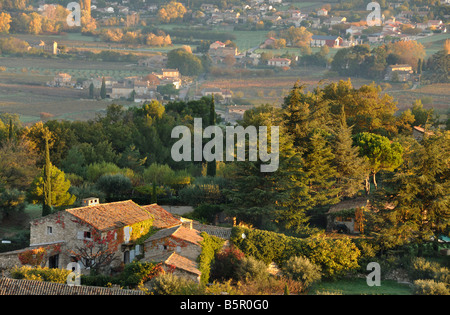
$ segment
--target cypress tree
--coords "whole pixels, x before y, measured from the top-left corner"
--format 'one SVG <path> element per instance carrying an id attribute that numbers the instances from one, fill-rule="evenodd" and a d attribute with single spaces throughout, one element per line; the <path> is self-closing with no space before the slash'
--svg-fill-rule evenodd
<path id="1" fill-rule="evenodd" d="M 51 206 L 51 166 L 48 139 L 49 141 L 49 136 L 48 134 L 44 136 L 45 138 L 45 162 L 44 166 L 43 187 L 43 204 L 42 215 L 44 216 L 50 214 L 52 210 Z"/>
<path id="2" fill-rule="evenodd" d="M 13 137 L 13 125 L 12 120 L 10 117 L 9 123 L 8 138 L 11 141 Z"/>
<path id="3" fill-rule="evenodd" d="M 157 193 L 156 184 L 156 180 L 154 180 L 152 186 L 151 202 L 152 204 L 156 204 L 157 202 Z"/>
<path id="4" fill-rule="evenodd" d="M 105 79 L 103 76 L 102 81 L 102 83 L 100 93 L 101 98 L 104 99 L 106 98 L 106 86 Z"/>
<path id="5" fill-rule="evenodd" d="M 216 120 L 215 105 L 214 95 L 212 95 L 212 98 L 210 108 L 209 119 L 210 125 L 214 125 L 216 124 Z M 216 175 L 216 162 L 214 159 L 213 161 L 207 162 L 207 176 L 215 177 Z"/>
<path id="6" fill-rule="evenodd" d="M 92 99 L 94 98 L 94 85 L 92 82 L 89 86 L 89 98 Z"/>

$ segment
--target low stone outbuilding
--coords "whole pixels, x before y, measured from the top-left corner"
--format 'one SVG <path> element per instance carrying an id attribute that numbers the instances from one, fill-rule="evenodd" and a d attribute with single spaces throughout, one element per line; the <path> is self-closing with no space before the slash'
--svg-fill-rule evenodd
<path id="1" fill-rule="evenodd" d="M 367 208 L 369 204 L 367 198 L 359 198 L 348 200 L 343 201 L 331 207 L 327 213 L 327 231 L 330 232 L 336 231 L 341 233 L 358 234 L 363 232 L 363 211 Z"/>

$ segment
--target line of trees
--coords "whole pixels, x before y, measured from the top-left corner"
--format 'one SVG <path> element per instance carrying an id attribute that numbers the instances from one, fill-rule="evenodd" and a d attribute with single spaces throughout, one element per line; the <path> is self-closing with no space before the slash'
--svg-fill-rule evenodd
<path id="1" fill-rule="evenodd" d="M 260 173 L 261 161 L 243 161 L 213 163 L 184 161 L 176 162 L 171 159 L 171 149 L 176 140 L 171 138 L 171 130 L 177 125 L 185 125 L 192 129 L 194 117 L 202 118 L 203 126 L 221 123 L 214 111 L 214 101 L 210 98 L 187 102 L 179 101 L 167 103 L 165 107 L 156 101 L 126 109 L 118 105 L 109 105 L 105 115 L 88 121 L 50 121 L 23 128 L 17 116 L 0 114 L 0 202 L 3 216 L 22 211 L 26 201 L 48 205 L 55 211 L 59 208 L 76 205 L 82 198 L 95 195 L 107 201 L 131 198 L 142 203 L 148 203 L 156 197 L 197 206 L 197 214 L 212 219 L 219 211 L 224 211 L 238 220 L 261 228 L 299 235 L 309 235 L 325 225 L 325 214 L 330 206 L 346 199 L 361 196 L 373 199 L 378 208 L 365 230 L 378 238 L 386 249 L 394 237 L 399 243 L 410 239 L 422 243 L 439 233 L 448 233 L 450 213 L 448 196 L 449 174 L 449 135 L 434 129 L 434 135 L 419 142 L 412 138 L 412 127 L 422 123 L 427 129 L 434 113 L 417 103 L 409 110 L 398 114 L 395 102 L 389 95 L 381 94 L 377 86 L 371 85 L 354 88 L 349 80 L 316 87 L 309 91 L 299 81 L 285 98 L 281 107 L 262 105 L 246 112 L 240 126 L 276 126 L 280 127 L 279 146 L 279 169 L 271 173 Z M 51 187 L 50 198 L 46 187 Z"/>

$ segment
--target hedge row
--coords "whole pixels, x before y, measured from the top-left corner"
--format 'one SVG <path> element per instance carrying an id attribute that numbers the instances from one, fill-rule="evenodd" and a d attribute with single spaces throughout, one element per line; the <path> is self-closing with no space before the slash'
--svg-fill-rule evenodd
<path id="1" fill-rule="evenodd" d="M 218 237 L 210 235 L 202 231 L 201 235 L 203 239 L 201 243 L 201 249 L 202 247 L 201 253 L 198 258 L 199 264 L 199 269 L 201 272 L 201 282 L 206 284 L 209 281 L 211 266 L 216 254 L 223 246 L 225 241 Z"/>
<path id="2" fill-rule="evenodd" d="M 233 227 L 231 237 L 231 243 L 237 247 L 247 255 L 263 261 L 268 264 L 273 262 L 281 267 L 290 257 L 297 256 L 307 257 L 313 263 L 320 266 L 325 277 L 333 277 L 358 268 L 358 259 L 361 255 L 360 251 L 354 243 L 349 238 L 331 239 L 324 236 L 320 236 L 303 239 L 294 237 L 290 237 L 283 234 L 255 229 L 251 229 L 240 227 Z"/>

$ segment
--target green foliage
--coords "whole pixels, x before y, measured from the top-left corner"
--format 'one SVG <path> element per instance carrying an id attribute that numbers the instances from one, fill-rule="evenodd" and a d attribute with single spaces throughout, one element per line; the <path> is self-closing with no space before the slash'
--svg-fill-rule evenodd
<path id="1" fill-rule="evenodd" d="M 103 99 L 107 98 L 106 97 L 106 88 L 105 79 L 103 76 L 102 81 L 100 92 L 100 97 Z"/>
<path id="2" fill-rule="evenodd" d="M 182 170 L 176 171 L 172 169 L 169 165 L 165 164 L 153 163 L 144 170 L 142 175 L 144 182 L 148 183 L 152 183 L 154 182 L 160 185 L 166 185 L 170 186 L 185 185 L 190 183 L 191 177 L 186 170 Z"/>
<path id="3" fill-rule="evenodd" d="M 105 193 L 108 199 L 112 199 L 116 196 L 120 196 L 128 193 L 132 188 L 132 184 L 129 178 L 122 174 L 104 174 L 98 179 L 96 183 L 96 187 L 101 191 Z"/>
<path id="4" fill-rule="evenodd" d="M 198 258 L 199 265 L 199 269 L 201 272 L 201 283 L 208 283 L 210 275 L 211 265 L 217 252 L 221 250 L 225 241 L 222 239 L 208 234 L 202 231 L 201 236 L 204 238 L 201 242 L 201 252 Z"/>
<path id="5" fill-rule="evenodd" d="M 165 273 L 157 276 L 152 279 L 151 284 L 151 293 L 155 295 L 173 295 L 188 294 L 192 294 L 192 291 L 187 289 L 191 287 L 194 291 L 196 286 L 197 288 L 197 284 L 191 280 L 187 280 L 186 278 L 176 276 L 172 273 Z"/>
<path id="6" fill-rule="evenodd" d="M 181 49 L 175 49 L 171 51 L 167 54 L 168 59 L 167 63 L 167 67 L 179 70 L 182 75 L 190 76 L 194 76 L 202 73 L 203 69 L 201 60 L 190 52 L 189 52 L 184 49 L 180 48 Z"/>
<path id="7" fill-rule="evenodd" d="M 246 281 L 257 281 L 261 282 L 266 280 L 269 276 L 268 266 L 262 261 L 258 260 L 253 257 L 249 256 L 245 257 L 239 262 L 237 270 L 237 275 L 238 279 Z"/>
<path id="8" fill-rule="evenodd" d="M 368 166 L 365 158 L 359 156 L 359 148 L 353 145 L 352 134 L 352 128 L 348 127 L 344 109 L 342 111 L 337 128 L 334 134 L 335 139 L 333 147 L 334 159 L 333 164 L 337 170 L 336 179 L 336 185 L 340 188 L 339 197 L 354 197 L 363 187 L 362 183 L 367 176 L 368 170 Z"/>
<path id="9" fill-rule="evenodd" d="M 209 184 L 199 185 L 192 184 L 183 188 L 179 192 L 179 197 L 182 202 L 189 205 L 196 206 L 204 203 L 211 204 L 215 204 L 224 203 L 225 197 L 222 192 L 218 185 Z"/>
<path id="10" fill-rule="evenodd" d="M 360 251 L 349 238 L 335 239 L 326 238 L 322 236 L 303 239 L 292 237 L 277 233 L 254 229 L 248 229 L 241 227 L 233 227 L 231 238 L 231 242 L 246 254 L 261 260 L 268 264 L 272 261 L 279 265 L 283 265 L 291 256 L 303 256 L 309 259 L 312 263 L 321 267 L 324 277 L 334 277 L 339 276 L 348 271 L 358 268 L 358 259 L 360 256 Z"/>
<path id="11" fill-rule="evenodd" d="M 360 148 L 360 155 L 367 157 L 372 174 L 374 177 L 374 183 L 376 186 L 375 176 L 380 170 L 393 171 L 403 163 L 403 149 L 400 143 L 391 141 L 387 137 L 367 132 L 362 132 L 364 133 L 357 134 L 355 138 L 356 143 Z"/>
<path id="12" fill-rule="evenodd" d="M 67 206 L 72 205 L 75 201 L 76 197 L 70 194 L 68 191 L 71 186 L 70 181 L 65 178 L 64 172 L 60 170 L 55 166 L 51 165 L 50 172 L 50 178 L 52 194 L 51 195 L 51 202 L 50 204 L 54 207 Z M 28 199 L 34 204 L 40 204 L 44 201 L 42 200 L 43 194 L 44 172 L 42 171 L 41 175 L 37 176 L 32 183 L 28 195 Z"/>
<path id="13" fill-rule="evenodd" d="M 418 248 L 417 256 L 422 256 L 426 243 L 432 243 L 431 239 L 437 240 L 439 235 L 448 231 L 450 220 L 450 197 L 448 193 L 450 185 L 450 175 L 448 166 L 450 142 L 448 135 L 438 133 L 433 136 L 426 136 L 421 142 L 413 141 L 407 144 L 407 150 L 404 156 L 405 161 L 392 178 L 384 180 L 383 189 L 379 191 L 374 199 L 374 205 L 377 210 L 371 218 L 372 223 L 378 227 L 371 229 L 379 244 L 387 248 L 398 245 L 399 241 L 416 244 Z M 437 251 L 437 241 L 433 245 Z M 390 208 L 385 205 L 392 205 Z"/>
<path id="14" fill-rule="evenodd" d="M 330 278 L 334 278 L 342 275 L 349 271 L 357 269 L 359 267 L 358 263 L 358 259 L 360 256 L 360 251 L 352 241 L 348 238 L 332 239 L 320 236 L 318 237 L 307 239 L 307 246 L 308 248 L 306 257 L 313 263 L 320 266 L 325 277 Z"/>
<path id="15" fill-rule="evenodd" d="M 450 81 L 449 71 L 450 67 L 450 54 L 445 49 L 439 51 L 434 54 L 428 59 L 427 68 L 425 72 L 424 78 L 434 83 L 449 83 Z"/>
<path id="16" fill-rule="evenodd" d="M 16 189 L 7 189 L 0 193 L 0 220 L 5 217 L 7 217 L 15 213 L 20 213 L 24 211 L 25 207 L 25 193 L 22 192 Z"/>
<path id="17" fill-rule="evenodd" d="M 419 295 L 450 295 L 450 290 L 446 285 L 445 283 L 437 282 L 436 281 L 427 279 L 428 280 L 418 280 L 414 281 L 414 294 Z"/>
<path id="18" fill-rule="evenodd" d="M 223 211 L 224 211 L 224 207 L 221 205 L 216 205 L 205 203 L 206 204 L 201 204 L 196 207 L 195 207 L 194 211 L 190 214 L 190 218 L 203 222 L 204 221 L 210 223 L 214 223 L 214 222 L 216 215 Z"/>
<path id="19" fill-rule="evenodd" d="M 439 283 L 445 284 L 450 291 L 450 271 L 447 267 L 442 267 L 439 263 L 429 260 L 423 257 L 415 257 L 412 259 L 411 266 L 408 268 L 410 277 L 413 280 L 433 280 Z"/>
<path id="20" fill-rule="evenodd" d="M 426 109 L 423 108 L 423 104 L 421 100 L 417 100 L 413 103 L 413 107 L 411 108 L 411 112 L 415 119 L 413 123 L 413 126 L 420 126 L 425 127 L 425 126 L 433 124 L 435 121 L 434 112 L 434 108 Z"/>
<path id="21" fill-rule="evenodd" d="M 310 260 L 304 257 L 299 257 L 293 256 L 282 266 L 282 270 L 284 275 L 297 281 L 301 281 L 305 288 L 308 288 L 316 282 L 322 278 L 320 267 L 311 263 Z"/>
<path id="22" fill-rule="evenodd" d="M 71 271 L 63 269 L 54 268 L 40 267 L 35 268 L 28 266 L 23 266 L 21 267 L 16 267 L 11 270 L 11 276 L 15 279 L 22 279 L 42 281 L 49 282 L 65 284 L 67 283 L 67 277 Z"/>
<path id="23" fill-rule="evenodd" d="M 109 174 L 116 174 L 121 172 L 121 170 L 116 164 L 112 163 L 104 162 L 100 162 L 102 163 L 96 163 L 88 165 L 86 171 L 86 177 L 89 181 L 94 182 L 96 182 L 102 175 Z"/>
<path id="24" fill-rule="evenodd" d="M 132 263 L 126 264 L 124 269 L 122 273 L 121 273 L 119 277 L 121 285 L 132 288 L 136 287 L 140 284 L 151 279 L 155 275 L 155 271 L 159 264 L 148 262 L 139 262 L 133 261 Z"/>
<path id="25" fill-rule="evenodd" d="M 222 281 L 231 279 L 236 280 L 240 279 L 239 270 L 240 266 L 244 258 L 244 254 L 241 250 L 234 246 L 230 246 L 224 248 L 217 253 L 215 258 L 214 263 L 211 269 L 211 278 L 215 280 Z"/>

